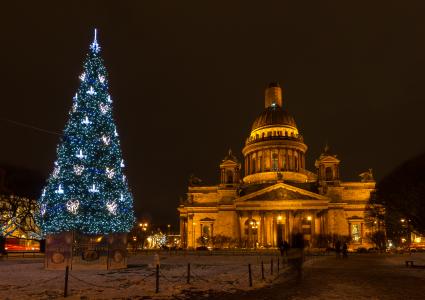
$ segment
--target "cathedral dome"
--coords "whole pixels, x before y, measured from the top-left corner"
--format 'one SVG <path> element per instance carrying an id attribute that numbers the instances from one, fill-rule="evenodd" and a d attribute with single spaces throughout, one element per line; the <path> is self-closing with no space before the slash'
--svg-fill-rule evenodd
<path id="1" fill-rule="evenodd" d="M 297 128 L 294 118 L 288 112 L 277 105 L 273 105 L 266 108 L 255 120 L 252 126 L 252 131 L 253 131 L 261 127 L 268 126 L 289 126 Z"/>

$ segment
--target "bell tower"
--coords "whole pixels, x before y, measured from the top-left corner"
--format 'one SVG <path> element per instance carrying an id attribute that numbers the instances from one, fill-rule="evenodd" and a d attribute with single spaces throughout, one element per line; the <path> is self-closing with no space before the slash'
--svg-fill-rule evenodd
<path id="1" fill-rule="evenodd" d="M 318 181 L 320 185 L 325 186 L 323 185 L 339 186 L 340 180 L 339 169 L 340 161 L 335 154 L 332 154 L 327 143 L 322 153 L 315 163 L 317 170 Z"/>
<path id="2" fill-rule="evenodd" d="M 233 154 L 231 149 L 230 148 L 228 153 L 222 161 L 220 165 L 220 173 L 221 177 L 220 184 L 222 186 L 228 187 L 232 187 L 238 185 L 240 182 L 240 170 L 241 166 L 237 158 Z"/>

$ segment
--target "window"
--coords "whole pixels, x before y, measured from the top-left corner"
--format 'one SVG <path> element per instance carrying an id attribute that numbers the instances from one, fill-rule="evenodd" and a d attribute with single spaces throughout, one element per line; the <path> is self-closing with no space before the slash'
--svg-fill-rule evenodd
<path id="1" fill-rule="evenodd" d="M 351 227 L 351 236 L 352 240 L 356 242 L 360 242 L 361 236 L 361 228 L 360 224 L 352 224 Z"/>
<path id="2" fill-rule="evenodd" d="M 329 181 L 333 179 L 333 172 L 331 167 L 326 167 L 325 172 L 325 180 Z"/>
<path id="3" fill-rule="evenodd" d="M 208 237 L 210 236 L 210 226 L 206 224 L 203 224 L 202 227 L 202 235 Z"/>
<path id="4" fill-rule="evenodd" d="M 226 175 L 227 178 L 226 183 L 230 184 L 233 183 L 233 172 L 231 170 L 227 170 Z"/>
<path id="5" fill-rule="evenodd" d="M 273 171 L 277 171 L 278 169 L 278 153 L 274 152 L 272 155 L 272 169 Z"/>

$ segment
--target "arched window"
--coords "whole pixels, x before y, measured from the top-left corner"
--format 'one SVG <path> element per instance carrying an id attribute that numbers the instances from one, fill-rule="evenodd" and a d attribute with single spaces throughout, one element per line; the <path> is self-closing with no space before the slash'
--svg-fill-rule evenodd
<path id="1" fill-rule="evenodd" d="M 226 175 L 226 183 L 230 184 L 233 183 L 233 172 L 231 170 L 227 170 Z"/>
<path id="2" fill-rule="evenodd" d="M 325 180 L 329 181 L 332 180 L 333 180 L 333 172 L 331 167 L 326 167 L 325 170 Z"/>
<path id="3" fill-rule="evenodd" d="M 272 155 L 272 171 L 278 171 L 278 154 L 277 152 L 273 152 Z"/>

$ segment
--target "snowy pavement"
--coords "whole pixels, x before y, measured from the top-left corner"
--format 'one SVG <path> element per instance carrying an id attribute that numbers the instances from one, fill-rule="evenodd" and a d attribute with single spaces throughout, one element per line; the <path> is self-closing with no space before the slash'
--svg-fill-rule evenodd
<path id="1" fill-rule="evenodd" d="M 305 266 L 303 278 L 299 279 L 294 276 L 276 284 L 256 291 L 246 292 L 241 292 L 236 295 L 218 293 L 208 299 L 230 300 L 241 299 L 247 300 L 276 299 L 282 300 L 287 299 L 295 300 L 304 299 L 384 299 L 392 300 L 405 299 L 425 299 L 425 269 L 405 268 L 405 260 L 414 260 L 416 264 L 425 266 L 425 253 L 416 253 L 411 255 L 365 254 L 353 254 L 346 260 L 329 257 L 319 260 L 312 261 L 310 265 Z"/>
<path id="2" fill-rule="evenodd" d="M 218 292 L 235 293 L 252 290 L 269 285 L 277 278 L 277 256 L 213 256 L 181 255 L 175 256 L 161 255 L 160 264 L 159 293 L 155 293 L 156 271 L 152 264 L 153 256 L 138 255 L 129 258 L 129 268 L 124 270 L 104 271 L 70 271 L 68 299 L 183 299 L 201 294 L 206 295 Z M 43 259 L 32 259 L 12 258 L 0 261 L 0 299 L 59 299 L 63 297 L 64 281 L 64 271 L 43 270 Z M 253 287 L 249 287 L 248 264 L 251 264 Z M 191 271 L 190 284 L 187 283 L 187 263 L 191 263 Z M 261 279 L 261 263 L 263 259 L 265 280 Z M 271 275 L 270 262 L 273 258 L 275 267 Z M 280 274 L 284 267 L 281 263 Z"/>

